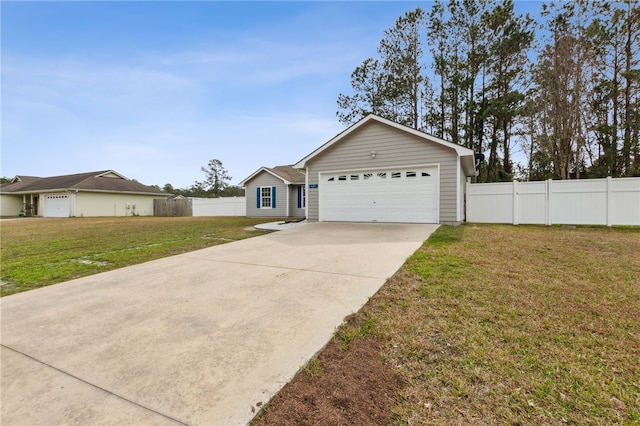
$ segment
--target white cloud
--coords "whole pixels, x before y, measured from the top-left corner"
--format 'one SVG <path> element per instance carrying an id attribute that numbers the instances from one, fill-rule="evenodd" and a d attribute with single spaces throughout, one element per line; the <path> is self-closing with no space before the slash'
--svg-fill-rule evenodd
<path id="1" fill-rule="evenodd" d="M 348 90 L 349 74 L 376 45 L 362 44 L 363 31 L 343 25 L 338 29 L 324 26 L 309 38 L 306 19 L 320 19 L 315 15 L 311 17 L 291 17 L 292 27 L 277 22 L 277 31 L 267 25 L 260 31 L 225 33 L 217 37 L 197 37 L 192 33 L 180 33 L 184 41 L 165 48 L 161 44 L 154 50 L 124 46 L 117 56 L 101 55 L 81 56 L 72 44 L 62 56 L 47 56 L 4 50 L 2 59 L 3 101 L 2 132 L 2 175 L 24 174 L 51 175 L 111 168 L 147 184 L 187 186 L 203 178 L 199 168 L 213 158 L 221 159 L 236 183 L 262 165 L 271 166 L 295 162 L 344 129 L 335 118 L 335 100 L 339 92 Z M 106 40 L 96 40 L 97 48 Z"/>
<path id="2" fill-rule="evenodd" d="M 228 87 L 238 87 L 243 88 L 259 86 L 269 86 L 284 83 L 303 78 L 325 78 L 351 72 L 352 65 L 358 56 L 357 52 L 348 49 L 344 44 L 324 41 L 316 43 L 261 39 L 257 38 L 244 38 L 228 44 L 211 44 L 185 50 L 144 56 L 143 61 L 146 66 L 168 70 L 192 81 L 223 84 Z"/>

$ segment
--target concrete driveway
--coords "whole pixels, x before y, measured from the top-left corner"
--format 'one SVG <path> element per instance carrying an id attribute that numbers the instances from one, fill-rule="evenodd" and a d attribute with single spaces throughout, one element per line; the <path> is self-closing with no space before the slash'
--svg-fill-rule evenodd
<path id="1" fill-rule="evenodd" d="M 261 404 L 266 403 L 328 341 L 345 316 L 357 311 L 428 237 L 438 225 L 312 223 L 279 232 L 91 276 L 1 299 L 1 419 L 3 425 L 105 424 L 168 425 L 242 425 L 250 421 Z"/>

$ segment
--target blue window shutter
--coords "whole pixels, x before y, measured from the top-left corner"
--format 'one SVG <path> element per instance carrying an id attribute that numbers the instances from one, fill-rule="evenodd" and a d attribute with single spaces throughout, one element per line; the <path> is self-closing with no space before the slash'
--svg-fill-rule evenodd
<path id="1" fill-rule="evenodd" d="M 302 208 L 302 188 L 303 187 L 299 186 L 297 188 L 297 208 Z"/>
<path id="2" fill-rule="evenodd" d="M 272 187 L 272 208 L 276 208 L 276 186 Z"/>
<path id="3" fill-rule="evenodd" d="M 257 202 L 256 207 L 259 209 L 261 206 L 261 189 L 259 186 L 257 189 Z"/>

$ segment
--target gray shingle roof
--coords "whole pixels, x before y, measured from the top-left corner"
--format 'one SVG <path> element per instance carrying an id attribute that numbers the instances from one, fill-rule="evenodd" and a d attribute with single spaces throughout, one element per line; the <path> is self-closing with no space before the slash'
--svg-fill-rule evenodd
<path id="1" fill-rule="evenodd" d="M 161 190 L 123 177 L 116 172 L 109 170 L 91 172 L 42 178 L 29 176 L 17 176 L 13 183 L 7 183 L 0 186 L 0 192 L 5 193 L 28 193 L 70 190 L 90 191 L 119 192 L 145 194 L 168 195 Z"/>
<path id="2" fill-rule="evenodd" d="M 245 184 L 259 174 L 265 172 L 273 175 L 280 178 L 287 183 L 293 183 L 291 184 L 301 185 L 305 184 L 305 174 L 301 171 L 297 169 L 290 165 L 283 166 L 276 166 L 272 168 L 265 167 L 261 167 L 251 175 L 243 180 L 238 184 L 241 186 L 245 186 Z"/>
<path id="3" fill-rule="evenodd" d="M 269 169 L 274 173 L 288 181 L 295 184 L 305 184 L 305 174 L 289 165 L 283 166 L 277 166 Z"/>

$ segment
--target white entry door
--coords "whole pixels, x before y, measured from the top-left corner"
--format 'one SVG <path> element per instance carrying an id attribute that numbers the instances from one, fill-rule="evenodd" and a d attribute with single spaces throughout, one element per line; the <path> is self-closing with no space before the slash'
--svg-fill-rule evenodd
<path id="1" fill-rule="evenodd" d="M 49 194 L 45 196 L 45 210 L 44 217 L 69 217 L 69 198 L 68 194 Z"/>
<path id="2" fill-rule="evenodd" d="M 393 169 L 389 168 L 364 171 L 321 173 L 319 183 L 320 221 L 392 222 L 423 223 L 439 223 L 438 166 L 425 166 L 427 167 L 397 168 Z"/>

